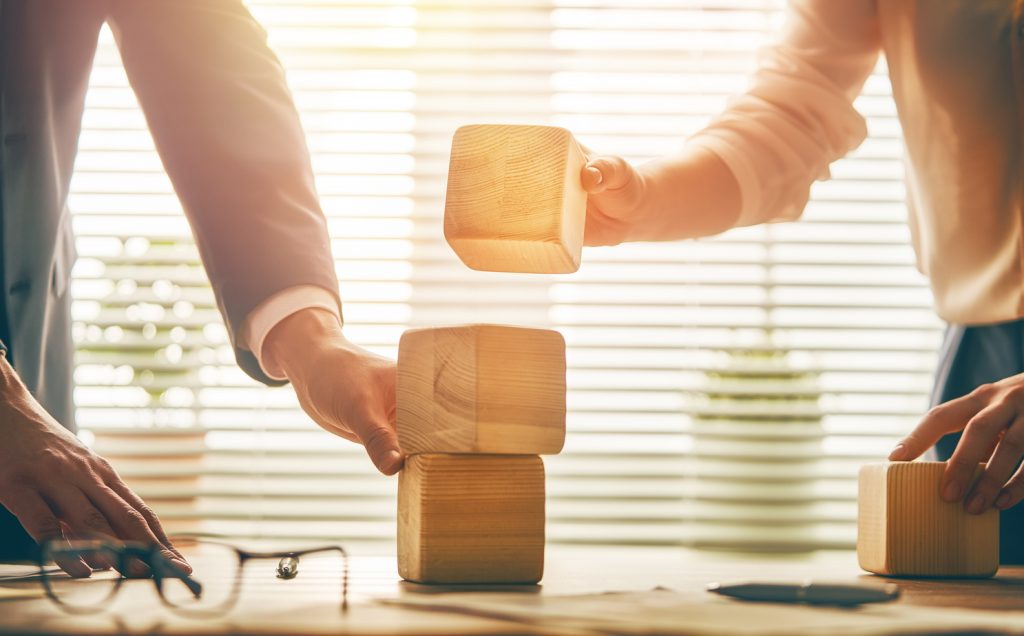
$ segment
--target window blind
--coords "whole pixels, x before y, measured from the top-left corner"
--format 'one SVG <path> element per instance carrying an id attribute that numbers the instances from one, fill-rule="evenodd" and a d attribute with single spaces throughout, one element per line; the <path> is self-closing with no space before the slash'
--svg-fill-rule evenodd
<path id="1" fill-rule="evenodd" d="M 250 0 L 249 5 L 284 64 L 307 132 L 321 198 L 331 231 L 349 338 L 392 357 L 406 328 L 491 321 L 559 329 L 568 341 L 568 439 L 562 455 L 548 458 L 548 536 L 550 541 L 702 545 L 777 550 L 851 546 L 854 540 L 856 468 L 879 459 L 924 410 L 940 333 L 927 288 L 915 269 L 905 221 L 901 139 L 883 63 L 869 79 L 856 107 L 868 118 L 870 137 L 854 154 L 833 165 L 833 181 L 818 184 L 801 222 L 735 230 L 706 240 L 586 249 L 582 270 L 566 277 L 472 272 L 460 264 L 442 239 L 443 196 L 451 135 L 460 124 L 492 122 L 567 126 L 587 147 L 638 162 L 674 151 L 745 86 L 759 48 L 770 42 L 782 22 L 782 0 L 450 0 Z M 395 480 L 377 476 L 362 449 L 320 430 L 299 410 L 291 388 L 264 389 L 234 366 L 232 352 L 178 202 L 159 163 L 109 32 L 104 31 L 91 82 L 70 202 L 80 255 L 73 280 L 78 418 L 86 436 L 173 527 L 237 536 L 391 542 L 395 531 Z"/>

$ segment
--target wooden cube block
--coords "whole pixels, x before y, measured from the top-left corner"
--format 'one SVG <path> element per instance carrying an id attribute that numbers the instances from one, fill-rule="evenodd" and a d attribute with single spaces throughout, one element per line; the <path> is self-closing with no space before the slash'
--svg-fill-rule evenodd
<path id="1" fill-rule="evenodd" d="M 543 576 L 545 529 L 545 491 L 543 462 L 536 456 L 424 454 L 407 457 L 399 479 L 398 504 L 398 572 L 404 579 L 424 583 L 454 584 L 471 583 L 537 583 Z"/>
<path id="2" fill-rule="evenodd" d="M 571 134 L 565 129 L 543 126 L 473 125 L 459 128 L 454 135 L 449 169 L 445 208 L 444 233 L 448 242 L 463 262 L 474 270 L 533 273 L 572 273 L 580 267 L 587 196 L 581 185 L 580 172 L 586 161 L 585 155 Z"/>
<path id="3" fill-rule="evenodd" d="M 947 503 L 940 498 L 940 484 L 946 462 L 898 462 L 861 467 L 859 476 L 857 553 L 860 567 L 873 573 L 896 576 L 953 577 L 988 577 L 995 573 L 999 565 L 999 513 L 993 509 L 979 515 L 967 514 L 962 503 Z"/>
<path id="4" fill-rule="evenodd" d="M 396 390 L 397 404 L 397 428 L 400 446 L 405 454 L 434 453 L 557 454 L 564 444 L 566 403 L 565 364 L 565 343 L 558 331 L 494 325 L 470 325 L 406 331 L 400 341 Z"/>

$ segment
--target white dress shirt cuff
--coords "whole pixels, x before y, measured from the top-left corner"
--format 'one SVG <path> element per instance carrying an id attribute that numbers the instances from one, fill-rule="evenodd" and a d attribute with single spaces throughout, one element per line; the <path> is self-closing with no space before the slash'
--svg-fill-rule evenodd
<path id="1" fill-rule="evenodd" d="M 239 341 L 241 346 L 252 351 L 265 374 L 272 379 L 280 381 L 288 379 L 281 369 L 264 358 L 263 345 L 267 336 L 273 328 L 286 318 L 303 309 L 318 308 L 332 312 L 341 323 L 340 307 L 334 295 L 321 287 L 313 285 L 302 285 L 285 289 L 264 300 L 246 317 L 241 330 Z"/>

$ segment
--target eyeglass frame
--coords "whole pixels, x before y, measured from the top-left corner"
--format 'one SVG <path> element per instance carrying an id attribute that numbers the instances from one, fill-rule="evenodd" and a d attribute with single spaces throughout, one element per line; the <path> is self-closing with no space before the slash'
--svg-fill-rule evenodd
<path id="1" fill-rule="evenodd" d="M 65 612 L 76 614 L 92 614 L 102 612 L 120 589 L 127 577 L 123 574 L 129 566 L 129 560 L 136 559 L 148 566 L 162 604 L 179 615 L 197 618 L 223 616 L 230 612 L 237 603 L 240 596 L 245 565 L 251 560 L 284 559 L 289 558 L 297 560 L 306 555 L 325 552 L 339 552 L 343 558 L 341 612 L 348 613 L 349 556 L 342 546 L 334 545 L 288 551 L 252 551 L 243 549 L 218 539 L 192 535 L 171 536 L 172 544 L 177 541 L 221 546 L 234 552 L 238 558 L 230 595 L 216 607 L 196 609 L 173 604 L 164 594 L 163 583 L 165 578 L 179 579 L 198 597 L 202 592 L 202 583 L 179 570 L 162 554 L 164 547 L 129 541 L 114 541 L 107 538 L 85 539 L 98 543 L 98 547 L 111 553 L 117 559 L 113 569 L 122 574 L 116 578 L 108 595 L 94 605 L 87 606 L 70 604 L 62 601 L 51 585 L 53 571 L 48 568 L 46 543 L 39 546 L 36 555 L 40 579 L 47 597 Z M 295 578 L 297 573 L 287 576 L 280 565 L 278 578 L 286 579 Z M 63 539 L 51 539 L 57 543 Z"/>

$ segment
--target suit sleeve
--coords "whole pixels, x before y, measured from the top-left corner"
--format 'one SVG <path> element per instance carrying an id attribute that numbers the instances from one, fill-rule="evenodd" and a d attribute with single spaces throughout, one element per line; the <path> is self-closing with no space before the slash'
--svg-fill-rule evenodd
<path id="1" fill-rule="evenodd" d="M 785 29 L 778 43 L 762 51 L 760 64 L 747 91 L 731 102 L 726 111 L 688 141 L 713 151 L 729 166 L 741 189 L 742 207 L 737 226 L 795 219 L 803 212 L 813 180 L 829 178 L 829 164 L 856 148 L 867 136 L 866 122 L 852 105 L 878 60 L 880 45 L 875 0 L 791 0 Z"/>
<path id="2" fill-rule="evenodd" d="M 320 209 L 304 135 L 281 65 L 266 43 L 266 33 L 239 0 L 111 0 L 108 16 L 130 81 L 142 107 L 157 148 L 187 216 L 232 341 L 239 365 L 251 376 L 267 384 L 282 384 L 268 377 L 239 336 L 246 317 L 265 299 L 290 287 L 312 285 L 326 289 L 337 298 L 337 283 L 325 217 Z"/>

